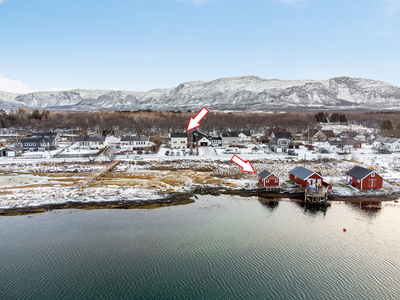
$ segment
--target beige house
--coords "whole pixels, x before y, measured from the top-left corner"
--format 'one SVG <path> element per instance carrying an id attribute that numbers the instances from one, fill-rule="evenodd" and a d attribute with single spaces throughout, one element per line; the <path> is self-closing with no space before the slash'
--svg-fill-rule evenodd
<path id="1" fill-rule="evenodd" d="M 173 149 L 178 149 L 182 148 L 183 149 L 187 148 L 188 140 L 188 134 L 186 133 L 171 133 L 170 136 L 170 147 Z"/>

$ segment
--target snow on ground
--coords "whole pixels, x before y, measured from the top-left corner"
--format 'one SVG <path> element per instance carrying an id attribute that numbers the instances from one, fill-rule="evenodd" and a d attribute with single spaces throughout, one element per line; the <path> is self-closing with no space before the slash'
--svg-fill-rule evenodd
<path id="1" fill-rule="evenodd" d="M 108 161 L 104 157 L 100 157 L 94 164 L 84 158 L 16 159 L 6 157 L 0 158 L 0 198 L 0 208 L 57 203 L 68 201 L 102 201 L 124 199 L 148 199 L 161 198 L 157 193 L 162 190 L 160 186 L 155 187 L 147 181 L 161 182 L 164 177 L 169 180 L 178 180 L 174 182 L 163 182 L 164 190 L 187 191 L 196 185 L 203 186 L 213 186 L 251 189 L 258 188 L 257 174 L 252 174 L 240 172 L 240 168 L 231 162 L 232 153 L 225 153 L 225 148 L 199 147 L 199 155 L 183 155 L 183 150 L 173 150 L 174 156 L 166 156 L 166 151 L 172 150 L 162 147 L 157 155 L 141 155 L 142 160 L 133 160 L 133 156 L 120 155 L 116 157 L 122 161 L 115 169 L 113 173 L 124 172 L 142 180 L 140 184 L 122 186 L 109 184 L 105 180 L 103 186 L 92 186 L 81 192 L 71 186 L 89 174 L 103 168 Z M 292 190 L 296 189 L 287 182 L 289 171 L 299 164 L 316 171 L 321 171 L 327 181 L 333 185 L 333 193 L 337 195 L 349 196 L 372 195 L 381 195 L 400 192 L 400 153 L 384 154 L 376 154 L 372 146 L 363 144 L 361 149 L 354 149 L 353 154 L 341 155 L 332 153 L 324 154 L 308 150 L 303 146 L 295 150 L 298 156 L 292 156 L 282 153 L 272 153 L 263 145 L 248 144 L 246 148 L 239 148 L 233 149 L 244 161 L 249 160 L 257 173 L 265 169 L 277 175 L 283 183 L 286 189 Z M 373 168 L 385 179 L 384 188 L 380 191 L 360 191 L 345 184 L 345 173 L 356 165 Z M 69 150 L 82 153 L 78 149 Z M 260 150 L 254 151 L 254 146 Z M 72 175 L 75 181 L 70 180 Z M 57 178 L 52 177 L 57 174 Z"/>
<path id="2" fill-rule="evenodd" d="M 351 124 L 348 125 L 342 124 L 341 124 L 320 123 L 320 124 L 322 126 L 322 130 L 331 130 L 336 134 L 338 134 L 344 131 L 350 131 L 362 133 L 374 133 L 376 129 L 372 128 L 368 128 L 361 125 L 357 125 Z"/>

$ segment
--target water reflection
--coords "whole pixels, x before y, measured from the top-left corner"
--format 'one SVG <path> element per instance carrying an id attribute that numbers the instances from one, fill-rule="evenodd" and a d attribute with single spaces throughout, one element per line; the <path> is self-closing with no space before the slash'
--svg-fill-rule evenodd
<path id="1" fill-rule="evenodd" d="M 279 201 L 278 201 L 275 199 L 268 198 L 259 196 L 258 200 L 268 211 L 273 212 L 279 205 Z"/>
<path id="2" fill-rule="evenodd" d="M 382 207 L 382 202 L 380 201 L 359 201 L 355 202 L 347 202 L 345 203 L 350 204 L 352 208 L 360 212 L 362 212 L 366 214 L 366 215 L 370 217 L 374 217 L 378 216 L 381 211 Z"/>
<path id="3" fill-rule="evenodd" d="M 328 202 L 322 205 L 318 204 L 313 204 L 302 202 L 294 202 L 301 208 L 302 208 L 304 213 L 308 215 L 316 216 L 322 214 L 325 216 L 327 212 L 328 208 L 330 208 L 331 204 Z"/>

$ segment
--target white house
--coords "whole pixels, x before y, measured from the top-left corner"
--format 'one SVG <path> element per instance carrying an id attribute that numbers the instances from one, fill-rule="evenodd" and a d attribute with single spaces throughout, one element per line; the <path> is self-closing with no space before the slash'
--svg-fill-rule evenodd
<path id="1" fill-rule="evenodd" d="M 117 149 L 120 147 L 121 139 L 120 137 L 110 136 L 107 137 L 108 143 L 108 145 L 113 146 Z"/>
<path id="2" fill-rule="evenodd" d="M 373 148 L 377 150 L 384 150 L 385 148 L 385 142 L 390 139 L 386 137 L 378 137 L 375 139 L 374 140 L 372 144 Z"/>
<path id="3" fill-rule="evenodd" d="M 170 136 L 170 144 L 171 148 L 176 149 L 183 148 L 184 150 L 187 146 L 188 142 L 188 134 L 186 133 L 171 133 Z"/>
<path id="4" fill-rule="evenodd" d="M 120 149 L 125 151 L 140 150 L 146 150 L 151 148 L 154 144 L 154 143 L 149 141 L 149 136 L 140 135 L 138 136 L 129 136 L 121 137 L 120 144 Z"/>
<path id="5" fill-rule="evenodd" d="M 86 147 L 92 149 L 99 149 L 104 148 L 108 145 L 108 141 L 107 137 L 102 137 L 104 136 L 98 137 L 92 137 L 86 136 L 88 137 L 80 137 L 76 138 L 76 141 L 79 147 Z"/>
<path id="6" fill-rule="evenodd" d="M 384 149 L 391 152 L 400 152 L 400 139 L 398 138 L 390 138 L 382 144 L 384 144 Z"/>

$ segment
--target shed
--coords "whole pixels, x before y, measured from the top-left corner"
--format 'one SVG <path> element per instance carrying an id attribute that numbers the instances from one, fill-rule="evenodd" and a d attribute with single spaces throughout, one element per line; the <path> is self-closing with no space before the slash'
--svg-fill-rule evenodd
<path id="1" fill-rule="evenodd" d="M 383 178 L 379 175 L 373 170 L 358 166 L 356 166 L 349 170 L 346 174 L 346 181 L 348 181 L 351 185 L 360 189 L 360 190 L 367 189 L 378 189 L 382 188 L 383 182 Z"/>
<path id="2" fill-rule="evenodd" d="M 265 170 L 258 174 L 259 180 L 260 185 L 267 187 L 279 186 L 280 185 L 279 178 L 270 172 L 266 170 Z"/>
<path id="3" fill-rule="evenodd" d="M 324 185 L 328 187 L 328 189 L 332 189 L 332 186 L 325 182 L 324 183 L 323 175 L 319 172 L 315 172 L 307 169 L 301 166 L 297 166 L 289 172 L 289 179 L 299 184 L 303 187 L 306 188 L 310 185 L 314 185 L 318 184 L 320 185 Z"/>

